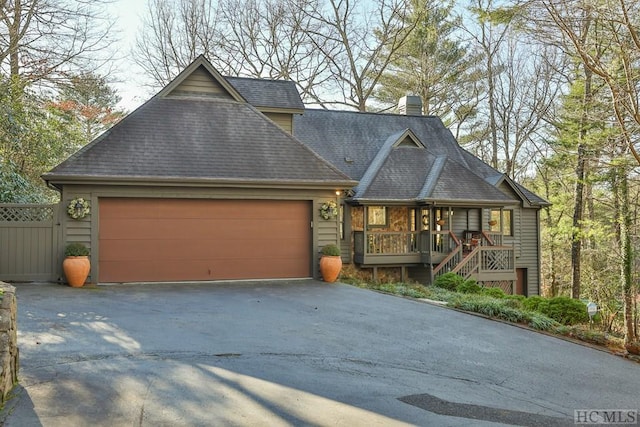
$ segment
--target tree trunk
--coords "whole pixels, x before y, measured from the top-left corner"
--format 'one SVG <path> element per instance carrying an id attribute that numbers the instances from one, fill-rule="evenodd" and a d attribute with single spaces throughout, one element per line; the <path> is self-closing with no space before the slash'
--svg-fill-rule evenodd
<path id="1" fill-rule="evenodd" d="M 591 103 L 592 93 L 592 72 L 585 67 L 585 82 L 579 138 L 577 153 L 576 182 L 574 204 L 574 210 L 572 226 L 571 261 L 572 273 L 572 298 L 576 299 L 580 299 L 581 283 L 581 254 L 582 244 L 581 239 L 584 210 L 584 192 L 587 155 L 586 139 L 587 133 L 586 126 L 588 122 L 587 112 Z"/>

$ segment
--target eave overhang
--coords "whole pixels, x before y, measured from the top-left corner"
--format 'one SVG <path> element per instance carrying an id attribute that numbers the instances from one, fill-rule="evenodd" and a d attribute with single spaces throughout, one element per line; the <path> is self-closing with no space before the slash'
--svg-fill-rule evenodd
<path id="1" fill-rule="evenodd" d="M 41 176 L 48 185 L 60 189 L 65 185 L 86 185 L 151 186 L 194 187 L 225 188 L 258 188 L 289 189 L 319 189 L 346 190 L 356 185 L 358 181 L 346 180 L 329 180 L 325 181 L 311 180 L 271 180 L 207 178 L 163 177 L 133 176 L 88 176 L 66 175 L 53 175 L 45 174 Z"/>
<path id="2" fill-rule="evenodd" d="M 445 200 L 441 199 L 435 200 L 423 199 L 419 200 L 415 199 L 380 199 L 358 198 L 346 199 L 350 204 L 357 205 L 389 205 L 404 206 L 408 205 L 415 206 L 434 206 L 467 207 L 491 207 L 514 206 L 521 204 L 519 200 L 507 201 L 485 200 Z"/>

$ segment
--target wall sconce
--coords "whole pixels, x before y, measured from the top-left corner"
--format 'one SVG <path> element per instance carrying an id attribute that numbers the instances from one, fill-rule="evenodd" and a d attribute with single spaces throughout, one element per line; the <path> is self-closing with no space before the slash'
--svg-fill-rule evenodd
<path id="1" fill-rule="evenodd" d="M 83 216 L 85 207 L 83 203 L 82 202 L 78 200 L 75 204 L 74 209 L 77 216 L 79 217 Z"/>

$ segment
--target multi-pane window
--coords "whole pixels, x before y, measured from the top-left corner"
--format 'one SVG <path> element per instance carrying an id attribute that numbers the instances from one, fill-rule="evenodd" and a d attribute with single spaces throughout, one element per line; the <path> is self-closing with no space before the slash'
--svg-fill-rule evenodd
<path id="1" fill-rule="evenodd" d="M 509 210 L 493 209 L 491 213 L 489 225 L 492 232 L 502 232 L 503 235 L 509 236 L 513 236 L 513 210 Z"/>

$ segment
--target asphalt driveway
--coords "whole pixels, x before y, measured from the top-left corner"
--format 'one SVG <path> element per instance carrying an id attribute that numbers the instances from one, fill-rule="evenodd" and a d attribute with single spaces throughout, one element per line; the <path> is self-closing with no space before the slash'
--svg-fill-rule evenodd
<path id="1" fill-rule="evenodd" d="M 573 425 L 574 409 L 639 409 L 640 365 L 603 352 L 530 331 L 432 305 L 342 285 L 312 281 L 197 284 L 159 284 L 86 287 L 77 289 L 55 284 L 17 284 L 19 341 L 21 360 L 20 385 L 0 415 L 6 426 L 112 426 L 309 425 L 313 426 L 404 425 L 443 426 L 495 425 Z"/>

